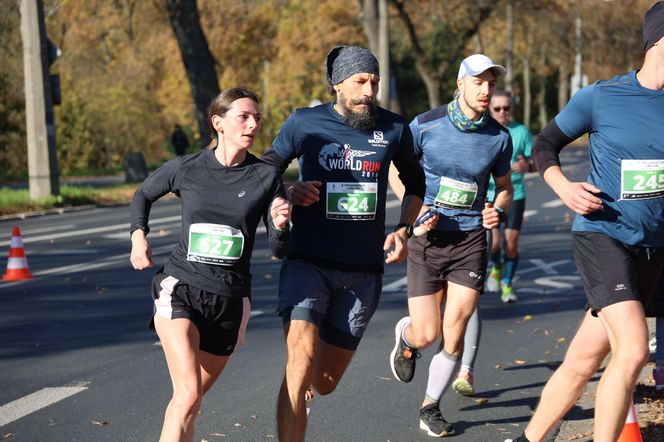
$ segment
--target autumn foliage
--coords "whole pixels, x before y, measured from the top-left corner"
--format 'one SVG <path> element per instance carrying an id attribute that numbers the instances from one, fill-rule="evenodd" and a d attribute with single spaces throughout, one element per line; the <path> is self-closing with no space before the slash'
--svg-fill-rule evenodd
<path id="1" fill-rule="evenodd" d="M 61 76 L 62 104 L 55 109 L 58 162 L 61 173 L 118 168 L 127 152 L 143 152 L 149 164 L 156 164 L 174 155 L 169 140 L 175 123 L 182 125 L 192 142 L 192 151 L 208 140 L 200 140 L 195 112 L 185 69 L 164 2 L 129 0 L 44 0 L 45 14 L 49 38 L 62 50 L 62 56 L 51 68 Z M 323 81 L 322 64 L 326 52 L 336 44 L 368 45 L 362 24 L 363 1 L 315 0 L 197 0 L 200 21 L 213 55 L 220 88 L 243 85 L 254 89 L 260 97 L 264 128 L 254 148 L 259 152 L 268 147 L 286 117 L 296 108 L 306 106 L 314 99 L 329 100 Z M 514 76 L 524 94 L 529 93 L 532 103 L 526 111 L 533 130 L 558 110 L 560 85 L 573 73 L 575 49 L 574 21 L 577 14 L 583 18 L 583 70 L 590 82 L 638 67 L 642 52 L 640 37 L 642 14 L 652 2 L 647 0 L 604 1 L 532 0 L 511 0 L 514 16 Z M 400 111 L 407 119 L 435 104 L 432 96 L 445 103 L 452 95 L 459 61 L 472 52 L 483 51 L 499 62 L 506 60 L 506 1 L 460 0 L 416 0 L 402 1 L 390 0 L 390 43 Z M 0 168 L 4 176 L 19 175 L 27 170 L 23 100 L 22 54 L 18 2 L 6 0 L 0 9 L 0 148 Z M 434 73 L 432 85 L 423 75 L 422 67 Z M 403 13 L 411 20 L 414 33 L 410 33 Z M 478 23 L 480 9 L 486 13 Z"/>

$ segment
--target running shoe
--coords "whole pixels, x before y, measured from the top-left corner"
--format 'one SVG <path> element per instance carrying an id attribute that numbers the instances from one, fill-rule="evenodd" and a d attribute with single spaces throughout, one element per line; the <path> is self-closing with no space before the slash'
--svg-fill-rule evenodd
<path id="1" fill-rule="evenodd" d="M 438 437 L 453 435 L 455 431 L 452 425 L 444 419 L 440 411 L 438 404 L 434 403 L 426 406 L 420 409 L 420 429 L 425 430 L 429 436 Z"/>
<path id="2" fill-rule="evenodd" d="M 514 292 L 512 286 L 506 284 L 502 284 L 501 291 L 502 291 L 501 298 L 502 302 L 505 303 L 512 303 L 518 301 L 518 298 Z"/>
<path id="3" fill-rule="evenodd" d="M 660 367 L 656 367 L 653 371 L 653 377 L 655 381 L 655 387 L 656 391 L 660 391 L 664 390 L 664 366 L 658 366 Z"/>
<path id="4" fill-rule="evenodd" d="M 490 272 L 489 276 L 487 280 L 487 291 L 496 292 L 500 291 L 501 287 L 501 277 L 502 277 L 500 268 L 494 266 Z"/>
<path id="5" fill-rule="evenodd" d="M 475 393 L 473 384 L 474 380 L 473 374 L 470 371 L 461 369 L 459 372 L 457 378 L 452 385 L 453 390 L 462 395 L 467 396 L 474 396 Z"/>
<path id="6" fill-rule="evenodd" d="M 305 393 L 306 414 L 308 417 L 311 411 L 312 401 L 315 395 L 314 396 L 314 391 L 312 387 L 309 387 Z"/>
<path id="7" fill-rule="evenodd" d="M 406 345 L 402 337 L 404 328 L 411 323 L 410 318 L 407 316 L 398 321 L 395 327 L 395 345 L 390 355 L 390 364 L 392 372 L 396 379 L 401 382 L 406 383 L 410 382 L 414 376 L 416 364 L 416 360 L 421 357 L 420 353 L 416 349 Z"/>

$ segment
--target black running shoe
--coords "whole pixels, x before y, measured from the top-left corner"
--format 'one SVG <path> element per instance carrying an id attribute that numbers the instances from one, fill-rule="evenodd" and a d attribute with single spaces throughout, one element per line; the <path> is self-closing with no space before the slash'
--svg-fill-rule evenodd
<path id="1" fill-rule="evenodd" d="M 402 339 L 403 329 L 410 324 L 410 317 L 404 317 L 395 325 L 395 345 L 390 355 L 390 364 L 392 372 L 396 379 L 401 382 L 406 383 L 410 382 L 414 376 L 416 365 L 416 360 L 421 356 L 417 349 L 407 346 Z"/>
<path id="2" fill-rule="evenodd" d="M 443 418 L 439 408 L 439 405 L 434 403 L 426 406 L 420 409 L 420 429 L 425 430 L 429 436 L 438 437 L 443 437 L 455 434 L 455 431 L 452 425 Z"/>

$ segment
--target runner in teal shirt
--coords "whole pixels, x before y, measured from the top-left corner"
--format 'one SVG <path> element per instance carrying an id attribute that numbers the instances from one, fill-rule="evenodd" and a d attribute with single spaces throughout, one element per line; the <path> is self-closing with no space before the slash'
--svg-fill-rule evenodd
<path id="1" fill-rule="evenodd" d="M 524 173 L 529 171 L 535 172 L 530 156 L 533 142 L 531 133 L 525 125 L 512 121 L 512 99 L 509 91 L 500 90 L 495 92 L 492 98 L 490 108 L 492 117 L 508 129 L 512 140 L 513 148 L 511 161 L 514 196 L 513 204 L 504 219 L 504 241 L 501 235 L 500 226 L 491 230 L 491 257 L 492 269 L 487 280 L 487 290 L 492 291 L 501 291 L 501 301 L 508 303 L 516 302 L 518 298 L 514 292 L 512 282 L 519 259 L 518 242 L 525 209 L 525 201 L 526 195 Z M 495 183 L 491 180 L 487 197 L 489 201 L 493 201 Z"/>

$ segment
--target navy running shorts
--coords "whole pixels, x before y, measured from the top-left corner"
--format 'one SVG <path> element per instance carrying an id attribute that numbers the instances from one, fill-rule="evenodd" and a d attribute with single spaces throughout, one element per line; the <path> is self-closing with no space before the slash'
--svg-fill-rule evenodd
<path id="1" fill-rule="evenodd" d="M 315 324 L 319 327 L 320 338 L 327 343 L 348 350 L 356 350 L 370 320 L 377 308 L 382 288 L 382 275 L 377 273 L 351 272 L 341 271 L 319 266 L 303 259 L 284 259 L 280 274 L 278 314 L 282 317 L 284 324 L 292 320 L 302 320 Z"/>
<path id="2" fill-rule="evenodd" d="M 425 235 L 411 237 L 408 242 L 407 280 L 408 288 L 408 297 L 431 295 L 443 289 L 446 281 L 476 290 L 481 294 L 484 289 L 484 283 L 487 265 L 487 237 L 485 228 L 472 231 L 432 231 Z"/>
<path id="3" fill-rule="evenodd" d="M 628 245 L 616 240 L 605 234 L 594 232 L 573 232 L 573 252 L 575 261 L 580 274 L 588 301 L 588 308 L 592 309 L 593 313 L 613 304 L 630 300 L 638 300 L 647 305 L 654 293 L 659 279 L 664 271 L 664 248 L 648 248 Z"/>
<path id="4" fill-rule="evenodd" d="M 249 298 L 223 296 L 202 290 L 181 282 L 177 279 L 164 273 L 163 268 L 154 275 L 152 283 L 152 295 L 154 303 L 154 314 L 169 319 L 185 318 L 193 322 L 196 326 L 200 335 L 200 349 L 211 354 L 221 356 L 228 356 L 232 354 L 236 346 L 242 325 L 246 328 L 246 321 L 250 312 L 250 308 L 246 308 L 245 303 L 249 303 Z M 154 318 L 150 325 L 154 330 Z"/>

